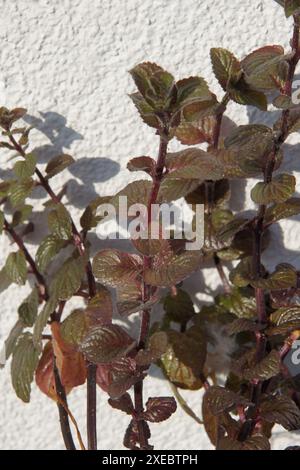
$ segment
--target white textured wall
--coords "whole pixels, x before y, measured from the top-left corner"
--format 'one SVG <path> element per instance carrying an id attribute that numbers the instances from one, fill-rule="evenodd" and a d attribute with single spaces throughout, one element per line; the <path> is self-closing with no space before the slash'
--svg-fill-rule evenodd
<path id="1" fill-rule="evenodd" d="M 214 46 L 227 47 L 240 56 L 264 44 L 284 44 L 287 48 L 291 22 L 286 22 L 280 8 L 271 0 L 59 0 L 0 0 L 0 49 L 1 57 L 0 80 L 0 104 L 10 107 L 21 106 L 28 108 L 29 120 L 43 132 L 32 132 L 32 138 L 40 151 L 40 163 L 44 164 L 51 155 L 64 151 L 72 154 L 77 161 L 73 168 L 54 180 L 57 190 L 66 178 L 71 179 L 68 195 L 75 219 L 96 191 L 104 195 L 120 189 L 132 177 L 126 170 L 126 163 L 131 156 L 156 154 L 157 140 L 152 130 L 141 123 L 127 96 L 134 89 L 127 70 L 138 62 L 146 60 L 155 61 L 174 73 L 178 78 L 198 74 L 212 81 L 214 90 L 220 94 L 220 88 L 212 77 L 208 50 Z M 56 406 L 34 388 L 31 403 L 27 406 L 17 399 L 11 389 L 8 367 L 0 373 L 0 449 L 63 449 L 58 425 Z M 202 430 L 179 410 L 172 419 L 159 425 L 152 425 L 153 441 L 158 449 L 208 449 L 211 445 Z M 283 237 L 279 228 L 274 229 L 273 243 L 265 262 L 272 268 L 278 261 L 294 262 L 300 268 L 299 249 L 300 226 L 295 218 L 280 225 L 286 231 Z M 102 449 L 119 449 L 128 418 L 107 406 L 105 394 L 98 393 L 99 442 Z M 0 296 L 0 340 L 5 338 L 16 317 L 16 308 L 26 293 L 26 288 L 13 287 Z M 219 282 L 213 270 L 207 268 L 195 276 L 192 285 L 203 292 L 215 291 Z M 229 113 L 231 118 L 242 123 L 261 119 L 268 122 L 269 117 L 251 108 L 247 109 L 232 105 Z M 84 429 L 85 404 L 85 389 L 74 391 L 69 401 L 70 407 Z M 155 370 L 152 377 L 145 381 L 145 392 L 148 396 L 169 394 L 168 384 L 156 377 Z M 248 197 L 249 186 L 236 185 L 232 201 L 235 210 L 241 210 L 246 199 L 247 207 L 254 208 Z M 292 151 L 287 145 L 285 169 L 300 169 L 299 146 Z M 297 440 L 296 436 L 281 437 L 279 428 L 274 441 L 274 448 L 281 448 Z M 1 267 L 10 248 L 6 239 L 1 238 L 0 263 Z M 187 395 L 195 410 L 200 412 L 199 392 L 192 392 Z M 44 221 L 38 216 L 35 221 L 41 229 Z M 280 242 L 280 246 L 274 244 L 275 234 Z M 35 199 L 36 208 L 40 208 L 40 200 Z M 36 249 L 32 239 L 31 250 Z"/>

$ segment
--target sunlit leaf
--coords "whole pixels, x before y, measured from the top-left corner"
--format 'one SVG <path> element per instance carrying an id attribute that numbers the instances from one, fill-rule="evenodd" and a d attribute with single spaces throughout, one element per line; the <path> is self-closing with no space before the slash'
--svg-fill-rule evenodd
<path id="1" fill-rule="evenodd" d="M 16 283 L 20 285 L 24 285 L 26 281 L 27 277 L 27 270 L 26 259 L 22 251 L 14 252 L 9 254 L 6 261 L 5 268 L 6 273 L 12 282 Z"/>
<path id="2" fill-rule="evenodd" d="M 12 385 L 18 397 L 25 402 L 29 402 L 30 400 L 31 384 L 33 380 L 34 372 L 37 366 L 39 354 L 33 343 L 32 336 L 28 331 L 19 338 L 16 346 L 14 349 L 11 366 Z"/>
<path id="3" fill-rule="evenodd" d="M 80 346 L 81 351 L 89 361 L 100 364 L 110 363 L 119 358 L 125 356 L 134 347 L 135 343 L 133 339 L 128 334 L 124 329 L 117 325 L 108 325 L 106 326 L 93 328 L 84 338 Z"/>
<path id="4" fill-rule="evenodd" d="M 255 187 L 251 190 L 251 196 L 252 200 L 258 204 L 268 205 L 268 204 L 277 202 L 279 203 L 285 201 L 295 193 L 296 180 L 294 176 L 287 174 L 281 174 L 274 177 L 272 181 L 268 183 L 262 183 L 264 182 L 257 183 Z"/>

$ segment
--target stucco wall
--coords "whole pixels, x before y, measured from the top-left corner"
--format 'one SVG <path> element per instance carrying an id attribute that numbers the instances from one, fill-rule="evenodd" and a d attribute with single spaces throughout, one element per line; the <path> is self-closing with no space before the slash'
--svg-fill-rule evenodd
<path id="1" fill-rule="evenodd" d="M 44 164 L 51 155 L 64 151 L 72 154 L 76 160 L 75 166 L 54 180 L 54 186 L 58 189 L 65 180 L 69 178 L 68 197 L 75 219 L 96 191 L 103 195 L 117 191 L 136 176 L 129 175 L 125 167 L 130 156 L 156 155 L 157 138 L 139 119 L 126 94 L 134 90 L 127 70 L 137 63 L 146 60 L 155 61 L 179 77 L 201 75 L 210 80 L 215 91 L 221 93 L 220 88 L 212 76 L 208 50 L 215 46 L 227 47 L 241 57 L 252 49 L 267 44 L 282 44 L 287 47 L 292 23 L 285 20 L 281 10 L 273 0 L 94 0 L 0 0 L 0 45 L 1 57 L 0 80 L 0 104 L 10 107 L 21 106 L 28 108 L 28 122 L 32 122 L 41 132 L 32 131 L 32 139 L 38 149 L 40 163 Z M 56 405 L 33 388 L 31 404 L 26 405 L 15 398 L 11 385 L 8 367 L 0 372 L 0 449 L 63 449 L 57 419 Z M 153 434 L 152 440 L 159 449 L 209 449 L 210 444 L 202 429 L 180 410 L 168 422 L 152 426 Z M 298 219 L 284 223 L 273 230 L 271 247 L 264 260 L 271 268 L 279 261 L 293 262 L 300 267 L 299 248 L 300 228 Z M 106 405 L 106 397 L 99 390 L 98 401 L 99 442 L 102 449 L 119 449 L 128 417 Z M 16 317 L 16 308 L 27 293 L 26 288 L 12 287 L 0 296 L 0 340 L 5 338 Z M 208 292 L 201 297 L 206 300 L 220 285 L 214 270 L 207 268 L 195 275 L 189 283 L 192 289 Z M 274 115 L 269 116 L 254 109 L 230 105 L 229 115 L 231 119 L 244 123 L 261 120 L 266 123 L 274 119 Z M 73 392 L 68 402 L 81 427 L 84 430 L 85 392 L 84 387 Z M 145 388 L 147 396 L 170 394 L 168 386 L 154 371 L 146 381 Z M 236 210 L 253 207 L 248 195 L 250 184 L 245 188 L 239 183 L 234 189 L 232 203 Z M 287 144 L 285 166 L 287 170 L 300 170 L 299 145 L 292 150 Z M 279 427 L 274 439 L 274 448 L 280 448 L 297 441 L 297 435 L 282 437 Z M 186 394 L 189 401 L 200 415 L 200 399 L 198 391 Z M 1 238 L 0 263 L 1 267 L 10 249 L 7 239 Z M 45 222 L 38 214 L 35 219 L 38 227 L 42 230 Z M 35 251 L 35 238 L 29 238 L 30 248 Z M 37 198 L 34 202 L 37 210 L 42 206 Z"/>

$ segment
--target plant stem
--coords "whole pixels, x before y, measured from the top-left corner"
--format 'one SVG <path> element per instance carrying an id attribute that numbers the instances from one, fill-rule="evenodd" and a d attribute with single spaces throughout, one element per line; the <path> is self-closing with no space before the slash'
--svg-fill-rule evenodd
<path id="1" fill-rule="evenodd" d="M 4 229 L 12 238 L 19 248 L 23 253 L 35 276 L 37 281 L 40 295 L 46 302 L 48 299 L 48 291 L 45 279 L 38 269 L 35 262 L 28 251 L 22 239 L 15 231 L 8 222 L 4 218 Z M 63 406 L 59 403 L 57 403 L 59 413 L 61 429 L 65 445 L 67 450 L 76 450 L 72 436 L 68 414 Z M 56 359 L 54 358 L 53 362 L 55 385 L 57 393 L 62 401 L 67 404 L 65 390 L 61 382 L 56 364 Z M 58 313 L 53 313 L 50 319 L 59 321 L 65 302 L 60 302 Z M 43 339 L 53 340 L 51 335 L 43 335 Z"/>
<path id="2" fill-rule="evenodd" d="M 96 412 L 96 374 L 97 366 L 89 362 L 87 365 L 87 428 L 88 450 L 97 450 L 97 435 Z"/>
<path id="3" fill-rule="evenodd" d="M 91 366 L 88 362 L 87 367 L 87 424 L 88 444 L 88 449 L 97 450 L 96 418 L 96 368 Z M 71 219 L 72 233 L 73 243 L 82 257 L 86 256 L 86 251 L 83 238 L 76 227 L 75 222 Z M 38 168 L 36 168 L 35 173 L 39 180 L 41 185 L 49 195 L 53 202 L 57 204 L 61 203 L 61 197 L 55 194 L 46 178 L 42 174 Z M 90 261 L 88 260 L 85 267 L 89 290 L 89 298 L 92 298 L 96 293 L 96 283 L 93 275 Z M 9 138 L 15 149 L 23 158 L 26 158 L 26 153 L 20 144 L 15 140 L 14 136 L 10 132 Z"/>
<path id="4" fill-rule="evenodd" d="M 214 262 L 220 278 L 222 282 L 224 290 L 226 294 L 230 294 L 231 290 L 231 287 L 226 275 L 224 271 L 223 265 L 220 259 L 216 253 L 214 253 Z"/>
<path id="5" fill-rule="evenodd" d="M 152 187 L 148 203 L 148 227 L 151 227 L 151 211 L 152 205 L 156 203 L 157 198 L 163 176 L 163 174 L 167 152 L 168 142 L 168 126 L 166 125 L 160 135 L 160 142 L 158 155 Z M 144 348 L 149 330 L 150 322 L 150 310 L 143 310 L 141 317 L 141 321 L 138 345 L 138 350 Z M 134 393 L 135 411 L 137 415 L 143 412 L 143 380 L 134 385 Z M 141 449 L 145 449 L 149 446 L 147 437 L 145 433 L 144 421 L 138 419 L 137 424 L 139 436 L 139 441 Z M 143 294 L 142 299 L 144 303 L 149 301 L 151 293 L 151 287 L 144 283 L 143 286 Z M 144 255 L 143 260 L 144 271 L 151 266 L 151 257 L 145 256 Z"/>
<path id="6" fill-rule="evenodd" d="M 258 280 L 261 276 L 261 267 L 262 239 L 264 231 L 264 220 L 267 206 L 263 205 L 259 205 L 258 214 L 254 226 L 253 268 L 253 275 Z M 276 154 L 287 137 L 288 127 L 288 120 L 290 113 L 289 109 L 282 112 L 281 126 L 279 134 L 274 144 L 274 147 L 268 158 L 264 174 L 264 183 L 271 183 L 276 160 Z M 291 97 L 292 91 L 292 84 L 296 68 L 300 57 L 299 52 L 299 18 L 294 15 L 294 26 L 292 42 L 292 57 L 289 62 L 288 78 L 282 91 L 284 95 Z M 251 399 L 255 406 L 249 409 L 247 416 L 247 420 L 242 427 L 238 440 L 245 440 L 254 429 L 256 412 L 259 405 L 262 383 L 260 382 L 257 384 L 252 384 Z M 255 296 L 256 300 L 258 324 L 265 327 L 268 321 L 266 312 L 265 295 L 264 290 L 260 288 L 255 288 Z M 258 363 L 263 359 L 266 353 L 266 348 L 267 342 L 264 333 L 260 332 L 256 337 L 256 359 Z M 283 357 L 285 353 L 285 347 L 282 352 Z"/>
<path id="7" fill-rule="evenodd" d="M 16 232 L 6 219 L 4 219 L 4 230 L 9 233 L 12 238 L 19 248 L 23 253 L 37 281 L 39 291 L 40 295 L 43 300 L 47 301 L 48 295 L 46 283 L 44 278 L 37 268 L 36 264 L 34 260 L 27 249 L 22 239 Z"/>
<path id="8" fill-rule="evenodd" d="M 216 121 L 213 132 L 212 141 L 212 147 L 214 150 L 218 150 L 220 137 L 223 118 L 225 112 L 227 107 L 228 102 L 230 101 L 230 97 L 228 93 L 226 93 L 223 98 L 217 111 L 216 117 Z M 209 221 L 209 239 L 211 244 L 212 223 L 211 218 L 214 205 L 214 199 L 215 181 L 205 181 L 205 195 L 207 210 Z M 224 271 L 223 264 L 216 252 L 213 255 L 213 260 L 216 267 L 219 275 L 222 282 L 225 293 L 229 294 L 231 291 L 231 287 L 226 275 Z"/>
<path id="9" fill-rule="evenodd" d="M 76 450 L 71 431 L 70 427 L 69 418 L 68 414 L 65 408 L 58 401 L 57 406 L 58 406 L 60 423 L 63 439 L 67 450 Z M 53 363 L 54 375 L 56 392 L 60 399 L 66 404 L 66 394 L 61 382 L 58 370 L 56 364 L 56 360 L 54 356 Z"/>

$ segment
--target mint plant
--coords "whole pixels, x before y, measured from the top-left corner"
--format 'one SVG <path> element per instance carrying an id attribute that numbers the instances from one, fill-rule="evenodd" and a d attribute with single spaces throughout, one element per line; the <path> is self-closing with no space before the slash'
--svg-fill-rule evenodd
<path id="1" fill-rule="evenodd" d="M 284 362 L 294 343 L 300 336 L 299 273 L 296 267 L 282 262 L 270 273 L 262 264 L 262 254 L 268 247 L 270 229 L 280 220 L 300 214 L 300 199 L 294 196 L 296 184 L 295 176 L 281 171 L 284 160 L 284 144 L 291 134 L 300 130 L 300 107 L 293 102 L 293 82 L 299 58 L 300 0 L 277 1 L 294 21 L 290 52 L 277 45 L 264 46 L 239 59 L 226 49 L 211 49 L 211 60 L 214 73 L 224 91 L 222 98 L 216 96 L 202 77 L 191 77 L 176 81 L 173 75 L 154 63 L 145 62 L 134 67 L 130 72 L 137 90 L 130 96 L 141 118 L 158 137 L 158 157 L 142 156 L 131 159 L 127 167 L 130 172 L 144 172 L 143 178 L 129 184 L 115 195 L 99 196 L 86 207 L 80 219 L 80 226 L 75 224 L 64 202 L 65 190 L 55 193 L 50 180 L 74 162 L 70 155 L 59 155 L 48 162 L 44 173 L 38 168 L 35 153 L 29 150 L 30 127 L 17 127 L 27 110 L 0 108 L 0 125 L 3 131 L 0 146 L 17 158 L 11 176 L 0 183 L 1 208 L 0 228 L 16 244 L 0 273 L 2 290 L 12 283 L 31 286 L 31 292 L 18 308 L 16 322 L 6 342 L 6 358 L 11 357 L 12 384 L 18 397 L 25 402 L 29 401 L 32 381 L 57 404 L 64 443 L 68 450 L 86 447 L 67 401 L 67 395 L 76 387 L 87 383 L 87 449 L 97 449 L 96 385 L 106 392 L 110 406 L 130 416 L 124 439 L 124 446 L 129 449 L 152 450 L 150 425 L 169 419 L 176 410 L 178 403 L 191 418 L 203 425 L 214 447 L 219 450 L 269 450 L 273 426 L 279 424 L 289 431 L 300 429 L 300 409 L 299 380 L 291 376 Z M 131 253 L 109 248 L 101 249 L 101 240 L 94 258 L 90 254 L 89 234 L 105 222 L 107 209 L 112 208 L 120 223 L 122 217 L 120 201 L 123 197 L 138 216 Z M 173 228 L 169 238 L 165 238 L 161 212 L 152 209 L 166 207 L 182 198 L 195 209 L 192 226 L 197 226 L 197 207 L 205 205 L 204 242 L 202 247 L 188 245 L 189 240 Z M 197 312 L 182 282 L 205 264 L 213 263 L 219 275 L 223 289 L 209 306 L 205 305 Z M 267 111 L 270 100 L 279 113 L 272 127 L 261 124 L 240 125 L 225 135 L 222 126 L 227 107 L 233 102 Z M 38 187 L 44 190 L 48 230 L 34 255 L 27 249 L 26 237 L 34 228 L 31 218 L 32 207 L 27 200 Z M 251 191 L 251 198 L 258 207 L 254 216 L 233 213 L 230 209 L 231 180 L 260 178 Z M 144 382 L 152 363 L 160 367 L 175 396 L 149 398 Z M 225 381 L 220 376 L 219 366 L 212 358 L 216 331 L 231 342 L 233 348 L 228 354 L 230 361 Z M 180 389 L 197 390 L 204 389 L 201 419 L 188 405 L 180 394 Z M 140 330 L 138 339 L 113 318 L 114 309 L 122 318 L 139 314 Z M 169 152 L 169 143 L 174 138 L 187 147 L 177 152 Z M 151 322 L 152 307 L 161 304 L 160 322 Z M 78 299 L 78 307 L 65 315 L 66 304 L 74 297 Z M 78 445 L 73 437 L 72 425 L 77 433 Z M 228 278 L 224 264 L 231 270 Z"/>

